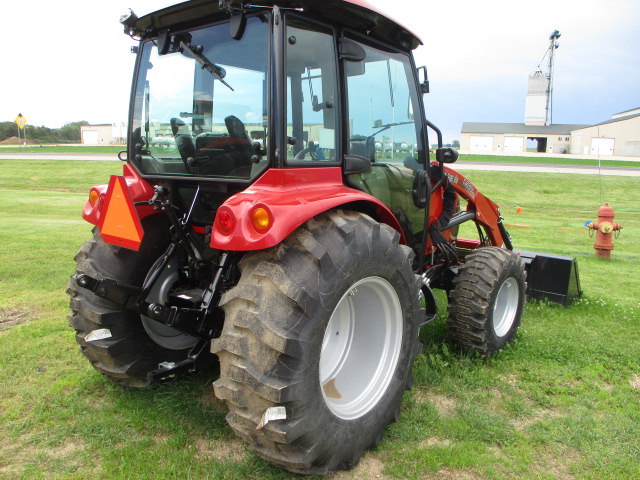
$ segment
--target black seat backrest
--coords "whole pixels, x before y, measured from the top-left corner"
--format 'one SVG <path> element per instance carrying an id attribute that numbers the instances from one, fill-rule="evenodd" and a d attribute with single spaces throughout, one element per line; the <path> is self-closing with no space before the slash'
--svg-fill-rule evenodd
<path id="1" fill-rule="evenodd" d="M 194 156 L 196 151 L 193 137 L 189 129 L 181 119 L 175 118 L 171 118 L 170 121 L 172 131 L 176 145 L 181 156 L 185 162 L 188 158 Z"/>
<path id="2" fill-rule="evenodd" d="M 371 136 L 366 137 L 364 136 L 355 136 L 350 139 L 350 155 L 356 155 L 361 156 L 373 162 L 375 161 L 375 138 Z"/>

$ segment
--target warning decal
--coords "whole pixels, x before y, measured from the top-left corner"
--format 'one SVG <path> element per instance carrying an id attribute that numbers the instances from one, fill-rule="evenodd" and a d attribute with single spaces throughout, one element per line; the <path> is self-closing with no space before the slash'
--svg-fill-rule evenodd
<path id="1" fill-rule="evenodd" d="M 104 206 L 101 213 L 98 225 L 103 238 L 106 242 L 134 250 L 138 250 L 140 246 L 144 233 L 138 214 L 134 206 L 124 177 L 120 176 L 112 176 L 109 183 Z"/>

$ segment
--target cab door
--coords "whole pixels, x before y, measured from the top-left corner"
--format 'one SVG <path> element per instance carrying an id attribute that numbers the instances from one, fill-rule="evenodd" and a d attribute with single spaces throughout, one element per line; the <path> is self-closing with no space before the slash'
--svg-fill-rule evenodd
<path id="1" fill-rule="evenodd" d="M 412 191 L 417 172 L 424 169 L 427 156 L 425 146 L 426 140 L 422 125 L 421 110 L 412 60 L 409 55 L 374 45 L 348 39 L 362 60 L 344 59 L 342 63 L 346 87 L 346 149 L 347 155 L 363 157 L 371 162 L 371 169 L 364 173 L 349 175 L 349 183 L 353 186 L 367 192 L 381 201 L 393 212 L 403 228 L 408 243 L 418 254 L 421 247 L 425 211 L 414 205 Z"/>

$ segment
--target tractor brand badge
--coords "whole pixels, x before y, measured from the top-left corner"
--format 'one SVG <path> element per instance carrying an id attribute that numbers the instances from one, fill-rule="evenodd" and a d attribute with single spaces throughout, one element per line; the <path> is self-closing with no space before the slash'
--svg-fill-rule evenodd
<path id="1" fill-rule="evenodd" d="M 463 186 L 468 193 L 473 197 L 475 197 L 476 193 L 476 190 L 474 186 L 466 179 L 465 179 L 463 183 Z"/>

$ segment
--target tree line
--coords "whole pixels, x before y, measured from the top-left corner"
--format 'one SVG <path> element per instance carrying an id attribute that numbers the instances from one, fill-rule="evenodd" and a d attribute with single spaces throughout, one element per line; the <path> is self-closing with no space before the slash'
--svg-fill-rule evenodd
<path id="1" fill-rule="evenodd" d="M 89 125 L 88 121 L 79 121 L 66 123 L 60 128 L 50 128 L 43 126 L 38 126 L 26 125 L 26 138 L 29 143 L 80 143 L 81 139 L 80 126 Z M 18 136 L 18 128 L 17 124 L 12 122 L 0 122 L 0 143 L 8 138 Z M 20 130 L 20 136 L 23 137 L 25 130 Z"/>

